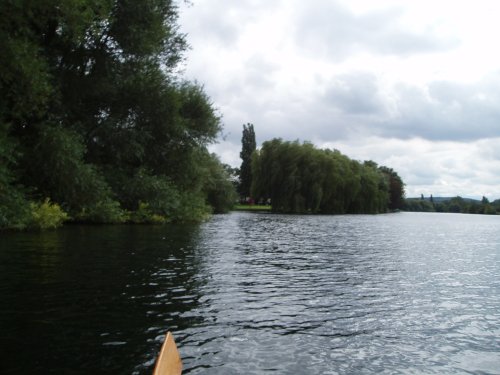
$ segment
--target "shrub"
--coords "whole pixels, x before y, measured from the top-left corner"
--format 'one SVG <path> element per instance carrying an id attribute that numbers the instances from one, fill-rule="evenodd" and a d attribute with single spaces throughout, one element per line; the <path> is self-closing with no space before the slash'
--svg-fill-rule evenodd
<path id="1" fill-rule="evenodd" d="M 158 214 L 153 213 L 148 203 L 140 202 L 139 203 L 138 209 L 130 214 L 130 221 L 134 223 L 143 224 L 163 224 L 167 222 L 166 217 Z"/>
<path id="2" fill-rule="evenodd" d="M 211 207 L 214 213 L 226 213 L 231 210 L 238 196 L 229 175 L 227 171 L 215 155 L 211 154 L 205 162 L 206 164 L 207 175 L 205 179 L 205 185 L 203 189 L 206 196 L 206 201 Z"/>
<path id="3" fill-rule="evenodd" d="M 26 228 L 31 216 L 30 207 L 27 201 L 21 193 L 12 189 L 2 189 L 0 186 L 0 230 L 5 229 L 16 229 L 21 230 Z"/>
<path id="4" fill-rule="evenodd" d="M 168 220 L 163 216 L 155 214 L 153 214 L 150 219 L 150 223 L 153 224 L 165 224 Z"/>
<path id="5" fill-rule="evenodd" d="M 183 192 L 180 196 L 179 207 L 173 212 L 174 216 L 173 219 L 175 222 L 199 222 L 205 220 L 209 218 L 211 213 L 211 207 L 206 204 L 204 198 L 201 194 L 197 193 L 189 192 Z"/>
<path id="6" fill-rule="evenodd" d="M 40 203 L 30 203 L 31 215 L 31 219 L 29 225 L 30 227 L 38 229 L 51 229 L 59 227 L 63 224 L 63 222 L 69 219 L 69 217 L 67 213 L 63 211 L 59 205 L 55 203 L 51 203 L 47 197 L 44 202 Z"/>
<path id="7" fill-rule="evenodd" d="M 29 204 L 24 194 L 24 189 L 18 185 L 13 171 L 16 167 L 16 159 L 18 155 L 16 151 L 16 144 L 7 134 L 7 128 L 4 124 L 0 123 L 0 229 L 24 229 L 29 221 L 30 215 L 30 209 Z"/>
<path id="8" fill-rule="evenodd" d="M 161 175 L 157 176 L 153 174 L 145 169 L 140 169 L 134 173 L 129 175 L 118 171 L 107 171 L 107 178 L 121 203 L 124 208 L 133 212 L 141 211 L 140 203 L 147 203 L 148 209 L 153 213 L 163 216 L 171 216 L 172 211 L 176 210 L 179 204 L 179 195 L 178 188 L 172 183 L 168 177 Z"/>
<path id="9" fill-rule="evenodd" d="M 90 211 L 94 213 L 101 211 L 111 204 L 112 191 L 99 170 L 95 166 L 85 162 L 86 149 L 82 137 L 73 130 L 68 129 L 55 125 L 46 124 L 39 127 L 36 142 L 25 152 L 24 159 L 26 171 L 26 178 L 24 182 L 27 186 L 34 187 L 34 191 L 42 197 L 49 196 L 73 216 L 78 217 L 81 211 Z"/>
<path id="10" fill-rule="evenodd" d="M 205 202 L 204 192 L 200 191 L 192 191 L 188 189 L 182 189 L 171 181 L 167 176 L 161 175 L 154 175 L 149 171 L 145 169 L 140 169 L 130 177 L 123 174 L 108 172 L 108 178 L 112 183 L 113 190 L 116 192 L 124 208 L 131 211 L 130 216 L 130 221 L 134 223 L 160 223 L 173 221 L 178 222 L 186 222 L 201 221 L 208 217 L 211 209 Z"/>
<path id="11" fill-rule="evenodd" d="M 103 224 L 115 224 L 122 223 L 126 222 L 129 218 L 127 212 L 121 208 L 119 202 L 110 199 L 106 199 L 96 203 L 83 208 L 81 212 L 77 215 L 76 219 L 82 221 Z"/>

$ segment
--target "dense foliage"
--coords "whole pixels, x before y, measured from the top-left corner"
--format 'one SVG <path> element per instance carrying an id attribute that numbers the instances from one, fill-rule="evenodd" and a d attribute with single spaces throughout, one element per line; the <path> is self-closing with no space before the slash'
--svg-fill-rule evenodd
<path id="1" fill-rule="evenodd" d="M 256 144 L 255 133 L 253 124 L 247 123 L 249 124 L 243 125 L 242 140 L 242 150 L 240 153 L 240 157 L 242 160 L 242 162 L 239 173 L 239 182 L 238 191 L 241 197 L 245 198 L 250 197 L 251 193 L 252 178 L 252 156 L 256 149 Z"/>
<path id="2" fill-rule="evenodd" d="M 50 199 L 53 211 L 59 208 L 76 220 L 98 222 L 199 220 L 213 210 L 226 211 L 235 198 L 225 170 L 215 156 L 208 153 L 205 147 L 215 140 L 220 130 L 219 118 L 210 101 L 198 84 L 179 79 L 176 70 L 186 46 L 185 38 L 178 32 L 176 4 L 169 0 L 57 0 L 38 1 L 17 0 L 0 2 L 0 151 L 0 228 L 29 226 L 33 218 L 33 207 L 48 208 L 40 205 Z"/>
<path id="3" fill-rule="evenodd" d="M 422 195 L 422 198 L 409 198 L 405 200 L 404 206 L 404 210 L 416 212 L 442 212 L 457 213 L 480 214 L 487 214 L 491 215 L 500 214 L 500 199 L 490 203 L 486 197 L 483 197 L 481 201 L 470 199 L 465 199 L 459 196 L 451 198 L 438 198 L 434 199 L 432 196 L 429 198 L 424 198 Z"/>
<path id="4" fill-rule="evenodd" d="M 253 176 L 252 193 L 255 198 L 271 199 L 273 211 L 282 212 L 339 214 L 348 213 L 376 213 L 385 212 L 389 209 L 398 209 L 403 202 L 404 184 L 395 171 L 385 167 L 378 167 L 376 163 L 369 161 L 362 163 L 350 159 L 336 150 L 318 149 L 309 143 L 287 142 L 277 138 L 264 143 L 259 151 L 255 152 L 253 158 Z"/>

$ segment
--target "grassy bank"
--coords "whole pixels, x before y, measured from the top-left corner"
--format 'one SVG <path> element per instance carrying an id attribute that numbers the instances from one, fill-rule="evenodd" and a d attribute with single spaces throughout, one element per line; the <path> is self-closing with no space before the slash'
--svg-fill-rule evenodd
<path id="1" fill-rule="evenodd" d="M 264 212 L 271 211 L 271 206 L 269 205 L 235 205 L 233 209 L 233 210 L 238 211 L 262 211 Z"/>

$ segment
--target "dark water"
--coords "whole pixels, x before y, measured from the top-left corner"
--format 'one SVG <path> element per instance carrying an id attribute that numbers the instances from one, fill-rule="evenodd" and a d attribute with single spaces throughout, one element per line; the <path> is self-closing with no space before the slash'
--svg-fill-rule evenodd
<path id="1" fill-rule="evenodd" d="M 261 214 L 235 213 L 217 217 L 199 226 L 116 226 L 96 227 L 71 226 L 52 233 L 0 233 L 0 374 L 150 374 L 165 331 L 173 330 L 182 356 L 186 374 L 320 374 L 369 373 L 440 374 L 455 373 L 500 374 L 500 217 L 442 214 L 397 214 L 373 216 L 285 216 Z"/>

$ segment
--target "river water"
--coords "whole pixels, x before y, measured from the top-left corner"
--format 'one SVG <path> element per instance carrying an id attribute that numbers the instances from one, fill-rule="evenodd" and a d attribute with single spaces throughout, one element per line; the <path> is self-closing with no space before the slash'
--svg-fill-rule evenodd
<path id="1" fill-rule="evenodd" d="M 165 331 L 173 330 L 184 364 L 185 374 L 421 374 L 500 374 L 500 217 L 452 214 L 403 213 L 383 215 L 306 216 L 241 213 L 215 216 L 202 225 L 168 226 L 68 226 L 57 231 L 38 233 L 0 233 L 0 374 L 150 374 Z"/>

